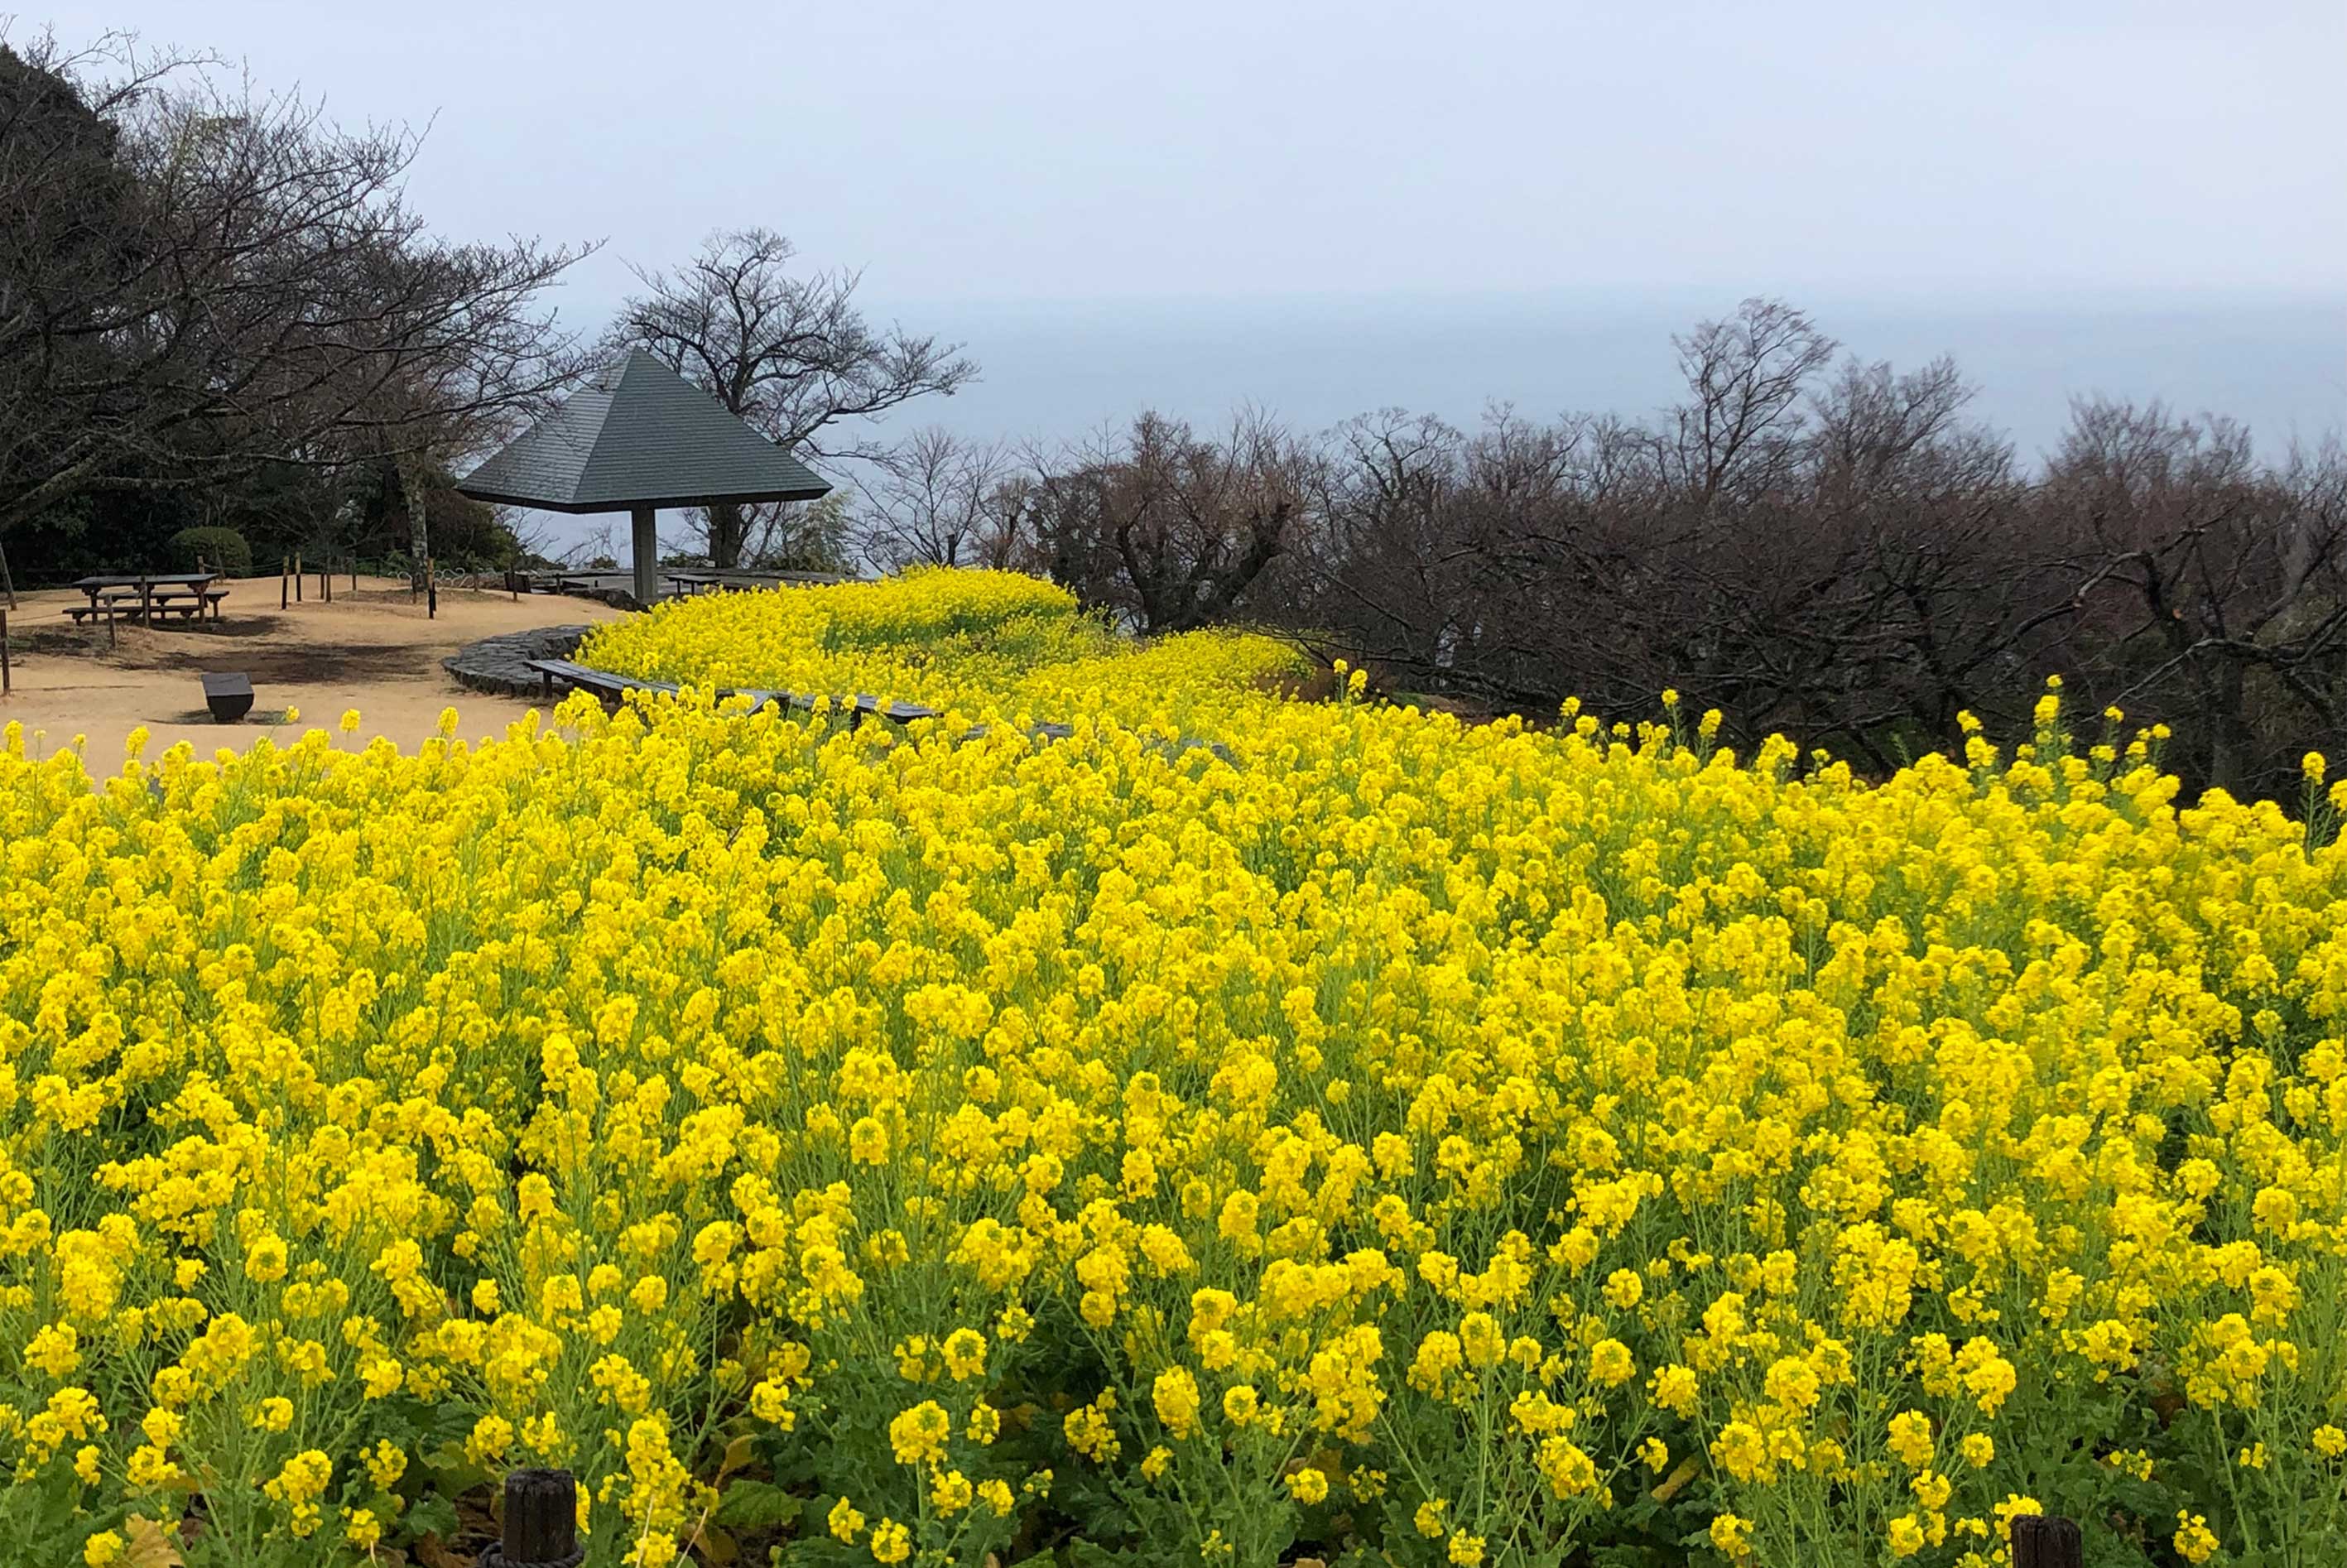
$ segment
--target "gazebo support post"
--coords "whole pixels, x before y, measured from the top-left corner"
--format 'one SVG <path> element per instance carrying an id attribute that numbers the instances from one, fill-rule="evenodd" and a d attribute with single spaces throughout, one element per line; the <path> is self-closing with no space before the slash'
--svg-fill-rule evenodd
<path id="1" fill-rule="evenodd" d="M 659 578 L 655 508 L 638 506 L 631 510 L 633 565 L 636 600 L 649 610 L 656 601 Z"/>

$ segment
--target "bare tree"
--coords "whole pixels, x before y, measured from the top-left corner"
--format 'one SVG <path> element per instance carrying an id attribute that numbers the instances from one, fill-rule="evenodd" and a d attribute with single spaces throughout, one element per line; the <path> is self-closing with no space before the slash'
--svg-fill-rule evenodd
<path id="1" fill-rule="evenodd" d="M 2064 530 L 2075 570 L 2075 597 L 2097 685 L 2113 702 L 2171 722 L 2184 752 L 2177 760 L 2204 782 L 2236 789 L 2280 789 L 2291 777 L 2291 741 L 2310 734 L 2347 735 L 2347 459 L 2334 439 L 2314 449 L 2296 448 L 2279 470 L 2257 463 L 2247 429 L 2225 418 L 2182 419 L 2163 406 L 2090 398 L 2074 404 L 2072 427 L 2053 459 L 2044 490 L 2045 522 Z"/>
<path id="2" fill-rule="evenodd" d="M 1691 333 L 1673 338 L 1690 399 L 1675 409 L 1660 446 L 1668 473 L 1707 508 L 1727 489 L 1754 493 L 1781 481 L 1799 454 L 1803 400 L 1813 376 L 1829 362 L 1838 345 L 1806 313 L 1779 301 L 1756 298 L 1745 300 L 1732 318 L 1699 323 Z"/>
<path id="3" fill-rule="evenodd" d="M 856 480 L 866 518 L 865 551 L 879 565 L 892 569 L 916 563 L 948 566 L 1008 566 L 1016 552 L 1024 505 L 1024 488 L 1017 483 L 1011 454 L 1000 444 L 969 442 L 940 428 L 928 426 L 881 457 Z"/>
<path id="4" fill-rule="evenodd" d="M 0 534 L 80 490 L 214 485 L 271 461 L 326 466 L 465 442 L 535 405 L 572 374 L 569 343 L 538 301 L 582 251 L 516 240 L 501 245 L 455 244 L 428 235 L 400 189 L 421 142 L 405 128 L 344 132 L 303 101 L 224 79 L 205 58 L 151 53 L 122 35 L 71 54 L 44 36 L 20 52 L 0 46 Z"/>
<path id="5" fill-rule="evenodd" d="M 1261 414 L 1242 413 L 1221 439 L 1203 438 L 1184 422 L 1144 412 L 1122 436 L 1106 436 L 1061 455 L 1036 456 L 1026 501 L 1037 548 L 1051 576 L 1088 602 L 1111 609 L 1149 633 L 1184 630 L 1240 614 L 1257 581 L 1291 542 L 1311 487 L 1312 455 L 1285 430 Z"/>
<path id="6" fill-rule="evenodd" d="M 711 234 L 694 259 L 672 271 L 634 269 L 644 292 L 625 301 L 609 339 L 613 347 L 642 346 L 773 439 L 816 459 L 872 458 L 881 451 L 869 438 L 870 421 L 913 398 L 933 394 L 949 395 L 977 376 L 977 365 L 954 344 L 896 326 L 875 327 L 854 302 L 861 273 L 844 270 L 794 273 L 794 243 L 773 231 L 753 228 Z M 709 507 L 702 519 L 711 562 L 723 569 L 737 565 L 752 527 L 749 508 L 730 505 Z"/>

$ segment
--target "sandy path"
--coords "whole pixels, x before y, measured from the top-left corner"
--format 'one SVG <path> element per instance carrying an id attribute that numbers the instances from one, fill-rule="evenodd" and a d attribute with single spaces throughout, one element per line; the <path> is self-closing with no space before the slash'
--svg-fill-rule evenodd
<path id="1" fill-rule="evenodd" d="M 87 763 L 94 775 L 115 772 L 129 732 L 145 725 L 149 760 L 182 739 L 206 755 L 218 747 L 246 748 L 291 706 L 300 711 L 300 724 L 276 730 L 282 742 L 313 726 L 333 727 L 346 709 L 362 713 L 362 737 L 386 736 L 408 751 L 433 733 L 444 708 L 455 706 L 466 738 L 496 734 L 534 704 L 461 689 L 442 670 L 440 661 L 465 642 L 531 626 L 608 621 L 620 612 L 585 599 L 443 589 L 435 620 L 410 600 L 405 581 L 362 577 L 355 595 L 346 576 L 335 584 L 333 603 L 322 602 L 314 572 L 307 579 L 304 601 L 280 611 L 278 578 L 232 580 L 220 624 L 118 625 L 113 650 L 102 624 L 77 630 L 63 610 L 86 600 L 72 589 L 23 594 L 8 622 L 15 689 L 0 702 L 0 724 L 22 723 L 27 753 L 46 755 L 84 735 Z M 241 671 L 251 676 L 257 698 L 246 723 L 215 724 L 205 709 L 197 674 L 204 671 Z"/>

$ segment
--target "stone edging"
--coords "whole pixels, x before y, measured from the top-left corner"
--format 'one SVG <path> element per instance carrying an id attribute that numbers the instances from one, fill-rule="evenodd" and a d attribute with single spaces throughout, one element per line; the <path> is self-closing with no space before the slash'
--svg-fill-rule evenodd
<path id="1" fill-rule="evenodd" d="M 441 661 L 451 677 L 466 688 L 494 694 L 527 699 L 539 697 L 543 688 L 542 676 L 528 667 L 528 660 L 569 660 L 591 628 L 586 625 L 544 627 L 494 636 L 466 645 Z"/>

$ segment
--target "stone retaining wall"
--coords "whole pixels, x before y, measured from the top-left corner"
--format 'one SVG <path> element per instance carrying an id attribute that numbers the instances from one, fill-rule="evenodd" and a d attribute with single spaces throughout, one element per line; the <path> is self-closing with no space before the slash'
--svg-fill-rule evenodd
<path id="1" fill-rule="evenodd" d="M 569 660 L 591 629 L 584 624 L 538 628 L 491 637 L 465 646 L 443 661 L 444 667 L 459 684 L 473 690 L 506 696 L 534 699 L 543 692 L 542 677 L 528 667 L 528 660 Z"/>

